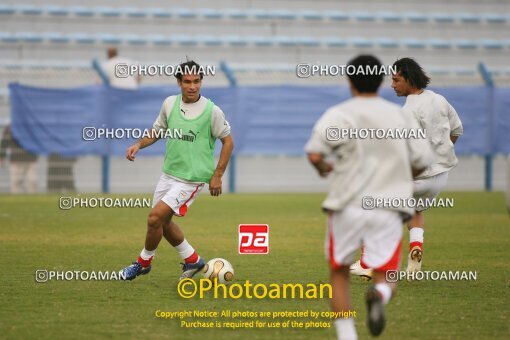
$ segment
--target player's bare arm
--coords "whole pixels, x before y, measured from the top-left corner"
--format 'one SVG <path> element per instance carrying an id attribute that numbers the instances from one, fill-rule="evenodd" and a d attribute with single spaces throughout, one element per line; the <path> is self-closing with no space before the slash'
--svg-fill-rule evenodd
<path id="1" fill-rule="evenodd" d="M 212 196 L 219 196 L 222 192 L 222 177 L 225 171 L 228 164 L 234 147 L 233 138 L 229 135 L 220 139 L 222 143 L 222 148 L 220 153 L 220 157 L 216 168 L 214 173 L 209 183 L 209 189 Z"/>
<path id="2" fill-rule="evenodd" d="M 318 172 L 321 177 L 325 177 L 333 170 L 333 166 L 329 163 L 324 160 L 324 155 L 320 153 L 308 153 L 308 159 Z"/>
<path id="3" fill-rule="evenodd" d="M 135 156 L 138 151 L 155 143 L 160 138 L 156 137 L 156 130 L 153 129 L 152 132 L 153 132 L 153 136 L 149 137 L 145 137 L 139 140 L 134 144 L 127 149 L 126 152 L 126 158 L 131 161 L 135 161 Z"/>

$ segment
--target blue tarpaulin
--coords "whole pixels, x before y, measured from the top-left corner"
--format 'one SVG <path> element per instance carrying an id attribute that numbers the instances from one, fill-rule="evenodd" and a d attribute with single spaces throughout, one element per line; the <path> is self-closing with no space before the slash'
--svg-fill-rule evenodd
<path id="1" fill-rule="evenodd" d="M 100 139 L 92 141 L 83 140 L 84 127 L 101 128 L 143 129 L 152 127 L 165 97 L 179 93 L 179 87 L 143 87 L 138 90 L 123 90 L 102 86 L 92 86 L 70 89 L 46 89 L 10 84 L 10 93 L 13 135 L 24 148 L 38 154 L 58 153 L 69 156 L 90 154 L 101 155 L 124 155 L 126 149 L 135 139 Z M 212 88 L 203 88 L 202 93 L 222 108 L 232 127 L 237 154 L 251 155 L 255 154 L 266 155 L 284 154 L 291 155 L 301 155 L 314 123 L 327 108 L 349 98 L 350 94 L 348 87 L 328 86 L 298 86 L 280 85 L 276 86 L 247 86 Z M 510 153 L 510 88 L 490 88 L 482 86 L 430 88 L 446 97 L 459 114 L 464 126 L 464 134 L 455 146 L 457 154 L 467 154 Z M 165 142 L 160 141 L 154 145 L 141 151 L 139 155 L 163 155 Z M 402 106 L 404 99 L 397 97 L 391 89 L 382 89 L 381 96 Z"/>

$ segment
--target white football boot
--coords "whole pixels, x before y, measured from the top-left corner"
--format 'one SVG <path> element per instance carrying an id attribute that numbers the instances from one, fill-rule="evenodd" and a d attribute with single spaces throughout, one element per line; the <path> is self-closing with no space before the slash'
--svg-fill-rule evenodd
<path id="1" fill-rule="evenodd" d="M 411 250 L 408 256 L 408 264 L 406 272 L 411 273 L 421 271 L 422 261 L 422 251 L 419 246 L 414 246 Z"/>
<path id="2" fill-rule="evenodd" d="M 372 279 L 373 270 L 369 268 L 366 269 L 361 266 L 360 260 L 358 260 L 350 266 L 350 273 L 353 275 L 359 276 L 366 281 L 368 281 Z"/>

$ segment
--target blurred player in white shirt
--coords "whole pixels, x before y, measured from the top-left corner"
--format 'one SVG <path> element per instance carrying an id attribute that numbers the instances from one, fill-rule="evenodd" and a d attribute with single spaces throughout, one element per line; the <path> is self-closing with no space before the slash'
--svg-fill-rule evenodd
<path id="1" fill-rule="evenodd" d="M 129 66 L 137 63 L 129 59 L 118 56 L 118 50 L 113 47 L 107 49 L 108 60 L 103 63 L 102 67 L 109 81 L 109 85 L 112 87 L 121 89 L 134 90 L 138 89 L 141 82 L 141 76 L 135 76 L 124 72 L 128 70 L 123 68 L 121 73 L 117 68 L 117 65 L 125 65 Z"/>
<path id="2" fill-rule="evenodd" d="M 426 129 L 426 134 L 436 159 L 424 172 L 414 178 L 414 198 L 434 199 L 447 184 L 448 173 L 458 162 L 454 149 L 454 144 L 463 133 L 462 124 L 456 111 L 443 96 L 426 89 L 430 79 L 418 63 L 410 58 L 402 58 L 393 63 L 398 73 L 393 76 L 392 87 L 398 96 L 406 96 L 406 102 L 403 108 L 405 114 L 415 118 L 422 129 Z M 410 248 L 407 271 L 414 272 L 421 270 L 423 248 L 424 220 L 423 211 L 429 207 L 417 207 L 414 217 L 409 221 L 408 226 L 410 233 Z"/>
<path id="3" fill-rule="evenodd" d="M 410 218 L 414 210 L 406 207 L 388 207 L 365 210 L 364 199 L 368 196 L 386 198 L 411 198 L 413 193 L 413 176 L 426 168 L 432 161 L 432 155 L 426 139 L 378 139 L 342 138 L 334 129 L 419 129 L 414 120 L 402 114 L 399 106 L 379 97 L 377 91 L 383 80 L 383 75 L 349 75 L 349 82 L 353 98 L 327 110 L 315 125 L 310 139 L 305 147 L 309 160 L 322 177 L 329 175 L 331 179 L 329 193 L 322 206 L 328 214 L 328 224 L 325 251 L 331 267 L 331 280 L 333 297 L 331 301 L 332 310 L 336 312 L 352 310 L 349 291 L 349 267 L 354 259 L 355 252 L 364 244 L 363 262 L 374 270 L 375 285 L 369 287 L 366 298 L 369 330 L 374 335 L 381 334 L 385 324 L 384 305 L 388 303 L 396 287 L 396 283 L 386 282 L 386 272 L 399 270 L 404 217 Z M 353 318 L 339 318 L 334 321 L 338 339 L 358 339 Z M 349 65 L 380 68 L 381 63 L 374 56 L 360 56 L 350 61 Z M 333 156 L 333 164 L 326 161 L 328 156 Z"/>

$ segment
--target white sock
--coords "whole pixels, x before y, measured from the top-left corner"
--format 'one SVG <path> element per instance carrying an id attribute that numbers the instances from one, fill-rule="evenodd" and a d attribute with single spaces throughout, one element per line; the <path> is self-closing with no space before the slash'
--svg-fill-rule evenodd
<path id="1" fill-rule="evenodd" d="M 354 323 L 354 319 L 352 318 L 339 318 L 334 321 L 338 340 L 357 340 L 357 335 Z"/>
<path id="2" fill-rule="evenodd" d="M 375 284 L 375 289 L 381 294 L 383 299 L 383 303 L 386 305 L 390 300 L 392 295 L 392 291 L 390 286 L 386 283 L 379 283 Z"/>
<path id="3" fill-rule="evenodd" d="M 424 229 L 419 227 L 414 227 L 410 229 L 410 243 L 414 242 L 418 242 L 423 243 L 424 237 Z"/>
<path id="4" fill-rule="evenodd" d="M 151 251 L 149 251 L 144 248 L 141 252 L 140 255 L 140 256 L 142 259 L 147 261 L 151 259 L 155 254 L 155 250 Z"/>
<path id="5" fill-rule="evenodd" d="M 184 241 L 180 244 L 176 246 L 175 247 L 179 254 L 182 259 L 185 259 L 189 257 L 195 252 L 194 248 L 190 245 L 186 239 L 184 239 Z"/>

